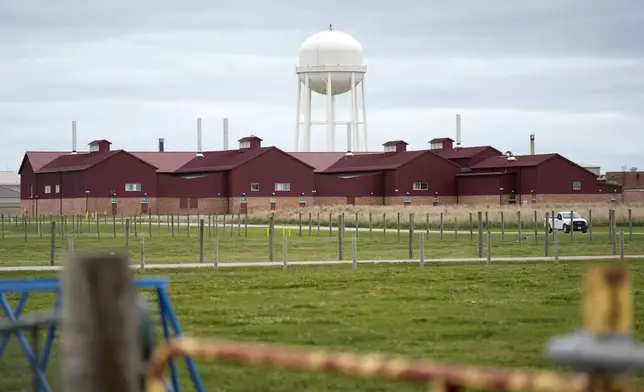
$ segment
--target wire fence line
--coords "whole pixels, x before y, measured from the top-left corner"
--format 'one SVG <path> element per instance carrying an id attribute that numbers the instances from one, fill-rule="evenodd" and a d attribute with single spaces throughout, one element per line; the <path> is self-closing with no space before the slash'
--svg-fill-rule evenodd
<path id="1" fill-rule="evenodd" d="M 631 255 L 644 254 L 644 236 L 633 236 L 632 219 L 620 226 L 613 217 L 609 226 L 594 232 L 590 222 L 586 235 L 573 231 L 566 233 L 556 230 L 549 232 L 548 227 L 535 218 L 533 228 L 518 226 L 516 230 L 495 232 L 491 230 L 488 212 L 479 211 L 465 227 L 439 225 L 438 230 L 430 230 L 430 225 L 419 225 L 414 214 L 409 214 L 405 229 L 400 218 L 395 228 L 360 227 L 357 219 L 351 222 L 345 214 L 339 214 L 326 222 L 332 224 L 324 227 L 321 220 L 314 220 L 309 216 L 290 226 L 276 224 L 271 214 L 266 225 L 251 225 L 243 214 L 229 218 L 214 215 L 202 216 L 195 226 L 171 218 L 166 222 L 139 215 L 106 222 L 77 216 L 68 221 L 65 216 L 30 222 L 27 216 L 3 226 L 2 242 L 4 251 L 0 256 L 0 265 L 58 265 L 65 254 L 65 247 L 77 246 L 79 250 L 107 247 L 124 251 L 132 258 L 144 259 L 147 264 L 192 263 L 206 263 L 210 260 L 221 262 L 273 261 L 288 259 L 305 261 L 332 260 L 342 261 L 350 257 L 366 260 L 389 259 L 393 260 L 434 259 L 457 259 L 542 256 L 551 257 L 582 255 L 594 256 L 603 255 L 616 256 L 623 253 Z"/>

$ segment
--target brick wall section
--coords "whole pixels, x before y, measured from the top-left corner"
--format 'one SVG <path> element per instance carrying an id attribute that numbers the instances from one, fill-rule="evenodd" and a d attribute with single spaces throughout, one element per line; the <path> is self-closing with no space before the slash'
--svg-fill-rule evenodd
<path id="1" fill-rule="evenodd" d="M 271 208 L 270 197 L 247 197 L 247 212 L 250 213 L 260 211 L 270 211 Z M 278 196 L 276 200 L 276 209 L 291 209 L 300 207 L 299 201 L 299 197 L 280 197 Z M 232 197 L 228 199 L 228 205 L 229 207 L 228 212 L 235 213 L 241 212 L 241 197 Z M 315 201 L 313 197 L 307 195 L 306 200 L 306 205 L 311 206 L 315 205 Z"/>
<path id="2" fill-rule="evenodd" d="M 412 196 L 410 205 L 433 205 L 433 196 Z M 390 205 L 394 206 L 397 205 L 404 206 L 404 196 L 395 196 L 391 197 L 385 197 L 385 205 Z M 445 205 L 456 204 L 456 196 L 439 196 L 439 205 Z"/>
<path id="3" fill-rule="evenodd" d="M 91 214 L 108 215 L 112 215 L 112 209 L 111 198 L 88 198 L 87 201 L 84 197 L 82 198 L 46 199 L 38 200 L 37 213 L 40 215 L 84 215 L 87 207 Z M 140 197 L 134 197 L 130 198 L 117 198 L 117 214 L 140 214 L 142 211 Z M 36 213 L 36 206 L 34 201 L 30 200 L 21 200 L 21 207 L 24 211 L 26 207 L 28 215 L 34 216 Z M 150 211 L 155 213 L 156 199 L 152 197 L 148 199 Z"/>
<path id="4" fill-rule="evenodd" d="M 155 208 L 151 208 L 152 213 L 156 213 L 158 207 L 158 212 L 162 214 L 172 213 L 175 214 L 188 214 L 223 213 L 228 213 L 228 198 L 224 197 L 204 198 L 198 198 L 196 202 L 198 207 L 188 208 L 181 208 L 180 198 L 175 198 L 161 197 L 156 200 Z M 190 206 L 190 202 L 188 202 L 188 207 Z"/>

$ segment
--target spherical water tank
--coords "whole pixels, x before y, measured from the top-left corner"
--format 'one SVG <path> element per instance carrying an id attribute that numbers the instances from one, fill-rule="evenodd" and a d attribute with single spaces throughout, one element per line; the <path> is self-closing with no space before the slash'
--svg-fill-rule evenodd
<path id="1" fill-rule="evenodd" d="M 328 68 L 332 73 L 332 94 L 336 95 L 345 93 L 351 90 L 351 71 L 334 71 L 334 67 L 363 67 L 362 47 L 356 39 L 347 33 L 333 30 L 330 26 L 329 30 L 319 32 L 306 39 L 300 49 L 298 67 L 310 67 L 317 70 Z M 327 94 L 327 72 L 309 73 L 310 77 L 309 85 L 311 90 L 321 94 Z M 363 72 L 355 72 L 355 84 L 359 83 L 363 76 Z M 300 70 L 300 80 L 305 84 L 305 71 Z"/>

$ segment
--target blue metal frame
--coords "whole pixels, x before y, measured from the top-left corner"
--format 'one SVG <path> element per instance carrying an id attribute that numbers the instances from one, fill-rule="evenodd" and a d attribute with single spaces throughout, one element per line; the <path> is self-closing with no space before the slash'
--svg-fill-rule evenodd
<path id="1" fill-rule="evenodd" d="M 27 300 L 30 293 L 39 292 L 49 292 L 58 293 L 54 307 L 54 312 L 58 313 L 61 305 L 60 294 L 61 288 L 59 279 L 46 278 L 48 279 L 0 279 L 0 306 L 6 318 L 12 321 L 18 320 L 24 309 Z M 178 337 L 183 335 L 181 328 L 166 290 L 169 282 L 164 278 L 142 278 L 135 281 L 137 289 L 151 288 L 156 290 L 164 338 L 167 342 L 173 336 Z M 30 365 L 36 372 L 41 388 L 46 392 L 51 392 L 50 388 L 45 377 L 46 368 L 55 336 L 56 326 L 51 326 L 48 331 L 44 350 L 39 359 L 35 358 L 22 331 L 18 330 L 13 332 L 17 338 L 24 354 Z M 192 358 L 186 357 L 186 365 L 196 392 L 204 392 L 204 388 Z M 180 392 L 176 363 L 171 359 L 168 365 L 171 375 L 172 391 Z M 6 299 L 6 293 L 20 293 L 20 299 L 14 311 Z M 0 340 L 0 359 L 1 359 L 12 333 L 4 333 Z"/>

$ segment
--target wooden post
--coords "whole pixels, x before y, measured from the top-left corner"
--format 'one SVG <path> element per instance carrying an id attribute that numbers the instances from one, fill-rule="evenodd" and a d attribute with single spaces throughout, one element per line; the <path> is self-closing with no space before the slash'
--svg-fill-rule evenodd
<path id="1" fill-rule="evenodd" d="M 383 236 L 386 241 L 387 238 L 387 228 L 386 213 L 383 213 Z"/>
<path id="2" fill-rule="evenodd" d="M 316 219 L 317 227 L 317 235 L 319 238 L 320 234 L 320 227 L 321 229 L 320 220 L 320 213 L 318 210 Z"/>
<path id="3" fill-rule="evenodd" d="M 483 257 L 483 221 L 482 212 L 478 210 L 477 214 L 478 220 L 478 257 L 481 258 Z"/>
<path id="4" fill-rule="evenodd" d="M 144 247 L 144 238 L 146 238 L 142 236 L 140 239 L 139 250 L 140 248 L 140 268 L 141 272 L 144 272 L 145 270 L 145 266 Z"/>
<path id="5" fill-rule="evenodd" d="M 623 262 L 624 262 L 624 232 L 623 228 L 620 228 L 619 234 L 620 236 L 620 261 Z"/>
<path id="6" fill-rule="evenodd" d="M 239 211 L 237 214 L 237 228 L 238 236 L 241 236 L 241 216 Z"/>
<path id="7" fill-rule="evenodd" d="M 425 236 L 428 238 L 429 238 L 430 228 L 430 217 L 429 213 L 426 213 L 426 232 Z"/>
<path id="8" fill-rule="evenodd" d="M 51 223 L 50 240 L 50 265 L 54 266 L 55 258 L 55 250 L 56 230 L 56 221 L 52 221 Z"/>
<path id="9" fill-rule="evenodd" d="M 217 228 L 217 226 L 215 226 L 214 237 L 214 251 L 213 255 L 214 271 L 218 273 L 219 261 L 219 232 Z"/>
<path id="10" fill-rule="evenodd" d="M 473 215 L 470 211 L 469 216 L 469 235 L 470 241 L 473 241 Z"/>
<path id="11" fill-rule="evenodd" d="M 424 236 L 421 234 L 419 234 L 419 251 L 420 263 L 420 267 L 424 267 Z"/>
<path id="12" fill-rule="evenodd" d="M 612 209 L 612 221 L 611 225 L 612 231 L 612 254 L 615 256 L 617 253 L 616 242 L 617 244 L 617 234 L 616 229 L 617 231 L 615 211 L 616 210 Z"/>
<path id="13" fill-rule="evenodd" d="M 409 259 L 413 259 L 414 241 L 414 214 L 410 212 L 409 217 L 409 244 L 408 249 Z"/>
<path id="14" fill-rule="evenodd" d="M 100 218 L 98 214 L 97 213 L 96 220 L 96 228 L 97 240 L 100 241 Z"/>
<path id="15" fill-rule="evenodd" d="M 444 221 L 444 216 L 442 211 L 440 214 L 440 223 L 439 221 L 440 229 L 440 240 L 443 240 Z"/>
<path id="16" fill-rule="evenodd" d="M 248 237 L 248 213 L 245 213 L 244 220 L 244 237 Z"/>
<path id="17" fill-rule="evenodd" d="M 628 218 L 629 236 L 629 241 L 632 241 L 633 230 L 632 221 L 632 211 L 630 207 L 628 210 Z"/>
<path id="18" fill-rule="evenodd" d="M 501 223 L 500 221 L 501 227 L 501 240 L 504 241 L 505 234 L 504 229 L 504 211 L 501 211 Z"/>
<path id="19" fill-rule="evenodd" d="M 116 238 L 116 215 L 112 215 L 113 225 L 113 238 Z"/>
<path id="20" fill-rule="evenodd" d="M 340 261 L 343 260 L 343 253 L 344 231 L 344 214 L 340 214 L 338 220 L 339 218 L 338 231 L 338 257 Z"/>
<path id="21" fill-rule="evenodd" d="M 298 236 L 301 237 L 302 235 L 302 212 L 299 212 L 299 225 Z"/>
<path id="22" fill-rule="evenodd" d="M 356 238 L 359 234 L 359 217 L 358 213 L 355 213 L 355 232 Z"/>
<path id="23" fill-rule="evenodd" d="M 138 238 L 138 228 L 136 227 L 140 226 L 137 224 L 140 218 L 136 215 L 133 216 L 134 222 L 134 237 L 135 239 Z"/>
<path id="24" fill-rule="evenodd" d="M 401 221 L 401 212 L 397 213 L 397 239 L 398 243 L 400 241 L 400 237 Z"/>
<path id="25" fill-rule="evenodd" d="M 129 255 L 129 239 L 130 223 L 130 219 L 128 218 L 125 223 L 125 254 L 128 255 Z"/>
<path id="26" fill-rule="evenodd" d="M 352 263 L 354 271 L 356 268 L 357 270 L 357 235 L 355 232 L 352 237 Z"/>
<path id="27" fill-rule="evenodd" d="M 204 259 L 204 220 L 200 218 L 199 222 L 199 226 L 200 250 L 200 263 L 203 263 Z"/>
<path id="28" fill-rule="evenodd" d="M 211 238 L 211 218 L 212 218 L 211 214 L 208 214 L 208 237 Z"/>
<path id="29" fill-rule="evenodd" d="M 521 210 L 517 211 L 517 217 L 518 223 L 517 221 L 518 236 L 517 240 L 518 238 L 519 243 L 522 243 L 522 227 L 521 214 Z"/>
<path id="30" fill-rule="evenodd" d="M 171 214 L 171 234 L 173 238 L 175 234 L 173 233 L 175 232 L 174 229 L 174 214 Z"/>
<path id="31" fill-rule="evenodd" d="M 574 240 L 574 218 L 573 214 L 574 212 L 572 209 L 570 212 L 570 241 L 573 242 Z"/>
<path id="32" fill-rule="evenodd" d="M 589 241 L 592 245 L 593 238 L 592 223 L 592 209 L 589 209 L 588 219 L 589 233 Z"/>
<path id="33" fill-rule="evenodd" d="M 549 255 L 549 239 L 550 237 L 548 233 L 548 228 L 549 214 L 547 211 L 545 214 L 545 223 L 546 223 L 544 228 L 545 232 L 545 257 L 548 257 Z"/>
<path id="34" fill-rule="evenodd" d="M 269 261 L 272 262 L 274 261 L 274 213 L 271 213 L 270 217 L 269 218 Z M 225 214 L 224 216 L 224 221 L 225 219 Z"/>
<path id="35" fill-rule="evenodd" d="M 555 262 L 559 263 L 559 230 L 553 230 L 554 236 L 554 252 Z"/>
<path id="36" fill-rule="evenodd" d="M 312 235 L 312 214 L 313 213 L 309 212 L 308 217 L 308 234 L 310 238 Z"/>
<path id="37" fill-rule="evenodd" d="M 369 215 L 369 230 L 371 234 L 372 231 L 372 213 L 370 210 Z"/>
<path id="38" fill-rule="evenodd" d="M 538 244 L 538 221 L 537 212 L 538 211 L 534 210 L 534 237 L 535 244 Z"/>
<path id="39" fill-rule="evenodd" d="M 287 269 L 288 263 L 288 236 L 283 236 L 282 239 L 282 268 L 283 270 Z"/>
<path id="40" fill-rule="evenodd" d="M 332 214 L 333 213 L 329 212 L 329 221 L 328 219 L 329 225 L 329 236 L 332 236 L 332 226 L 333 228 Z"/>
<path id="41" fill-rule="evenodd" d="M 92 255 L 79 258 L 72 257 L 63 272 L 62 286 L 62 338 L 60 342 L 62 379 L 62 390 L 69 392 L 88 392 L 111 391 L 136 392 L 140 391 L 141 353 L 141 339 L 139 333 L 139 319 L 136 307 L 136 290 L 126 257 L 113 255 Z"/>
<path id="42" fill-rule="evenodd" d="M 151 237 L 152 235 L 152 223 L 151 216 L 149 213 L 148 218 L 148 236 Z"/>
<path id="43" fill-rule="evenodd" d="M 27 242 L 27 229 L 28 225 L 27 222 L 27 218 L 25 217 L 23 217 L 23 223 L 24 237 L 24 241 Z"/>

